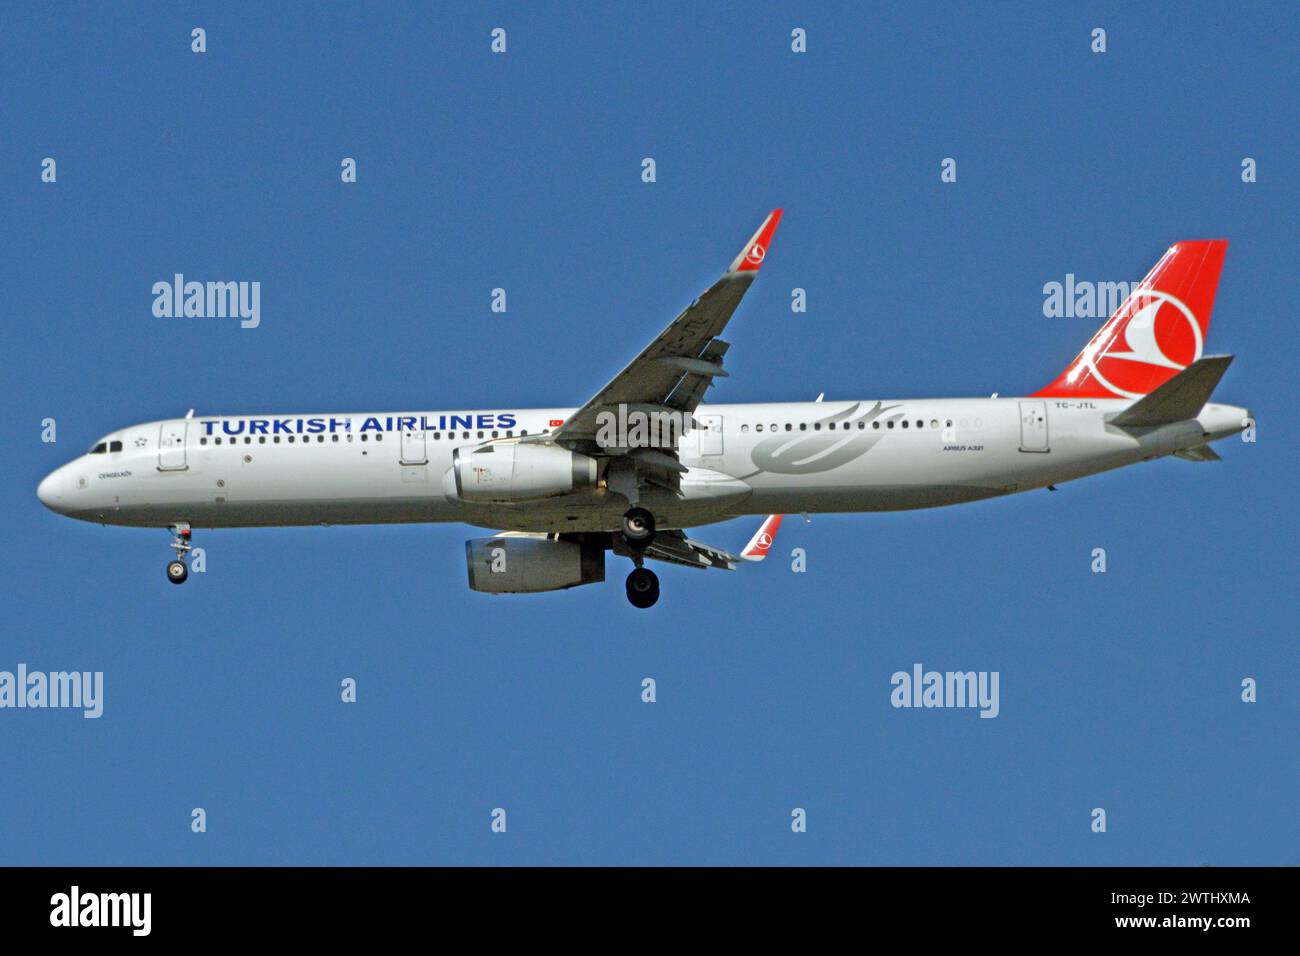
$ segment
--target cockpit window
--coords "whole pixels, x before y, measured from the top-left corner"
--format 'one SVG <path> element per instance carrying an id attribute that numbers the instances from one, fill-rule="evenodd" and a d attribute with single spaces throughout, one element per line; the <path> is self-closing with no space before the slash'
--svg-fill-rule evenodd
<path id="1" fill-rule="evenodd" d="M 88 453 L 91 454 L 101 454 L 107 452 L 107 443 L 103 442 L 100 442 L 90 449 Z"/>
<path id="2" fill-rule="evenodd" d="M 123 444 L 120 440 L 118 441 L 112 441 L 110 444 L 110 452 L 121 452 L 123 449 Z"/>

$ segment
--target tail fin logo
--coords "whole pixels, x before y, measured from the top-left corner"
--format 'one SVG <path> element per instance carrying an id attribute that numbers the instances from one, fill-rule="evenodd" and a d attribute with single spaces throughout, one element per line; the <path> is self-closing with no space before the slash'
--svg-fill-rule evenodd
<path id="1" fill-rule="evenodd" d="M 1143 289 L 1134 295 L 1126 310 L 1127 315 L 1121 314 L 1111 330 L 1103 330 L 1081 364 L 1099 383 L 1118 397 L 1136 399 L 1144 395 L 1153 369 L 1182 370 L 1201 357 L 1204 345 L 1201 325 L 1189 307 L 1174 295 L 1155 289 Z"/>
<path id="2" fill-rule="evenodd" d="M 766 251 L 764 247 L 758 243 L 754 243 L 745 257 L 748 262 L 755 265 L 761 264 L 765 257 Z"/>
<path id="3" fill-rule="evenodd" d="M 1172 246 L 1084 348 L 1057 378 L 1033 395 L 1037 397 L 1136 399 L 1145 396 L 1202 357 L 1221 271 L 1228 244 L 1226 240 L 1186 240 Z"/>

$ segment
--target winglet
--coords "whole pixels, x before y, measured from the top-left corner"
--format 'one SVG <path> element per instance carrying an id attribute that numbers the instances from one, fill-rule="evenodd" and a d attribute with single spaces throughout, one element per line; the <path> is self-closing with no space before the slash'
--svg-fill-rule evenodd
<path id="1" fill-rule="evenodd" d="M 777 514 L 768 516 L 740 554 L 742 558 L 749 561 L 761 561 L 766 557 L 773 544 L 776 533 L 780 525 L 783 515 Z"/>
<path id="2" fill-rule="evenodd" d="M 772 211 L 730 266 L 728 272 L 757 272 L 764 261 L 774 233 L 784 211 L 779 208 Z"/>

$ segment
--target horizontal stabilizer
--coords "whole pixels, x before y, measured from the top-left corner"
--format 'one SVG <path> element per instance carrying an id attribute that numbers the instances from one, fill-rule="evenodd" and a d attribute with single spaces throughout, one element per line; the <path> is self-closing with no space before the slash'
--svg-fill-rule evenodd
<path id="1" fill-rule="evenodd" d="M 1174 456 L 1186 460 L 1196 462 L 1204 462 L 1219 461 L 1223 459 L 1218 454 L 1206 444 L 1200 445 L 1174 452 Z"/>
<path id="2" fill-rule="evenodd" d="M 1112 425 L 1128 428 L 1157 426 L 1195 419 L 1211 396 L 1232 360 L 1231 355 L 1203 356 L 1109 421 Z"/>

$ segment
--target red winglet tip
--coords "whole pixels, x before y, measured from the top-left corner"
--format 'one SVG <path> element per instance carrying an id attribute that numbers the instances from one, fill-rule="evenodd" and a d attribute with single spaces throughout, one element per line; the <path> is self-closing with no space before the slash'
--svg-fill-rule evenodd
<path id="1" fill-rule="evenodd" d="M 779 208 L 772 211 L 733 263 L 730 272 L 756 272 L 760 269 L 770 247 L 771 240 L 783 213 L 783 209 Z"/>

